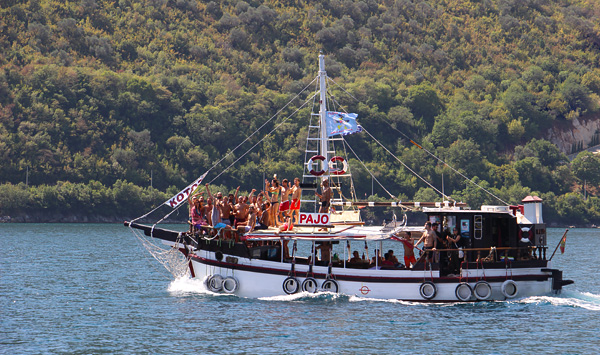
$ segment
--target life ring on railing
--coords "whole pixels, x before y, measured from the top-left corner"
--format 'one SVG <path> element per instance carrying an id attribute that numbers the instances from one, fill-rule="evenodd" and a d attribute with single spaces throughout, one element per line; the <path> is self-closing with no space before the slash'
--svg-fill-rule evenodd
<path id="1" fill-rule="evenodd" d="M 321 286 L 322 291 L 327 292 L 338 293 L 339 287 L 338 283 L 334 280 L 330 279 L 326 280 L 325 280 Z"/>
<path id="2" fill-rule="evenodd" d="M 298 292 L 300 285 L 297 279 L 293 277 L 290 276 L 285 279 L 282 286 L 285 293 L 288 294 L 293 294 L 297 292 Z"/>
<path id="3" fill-rule="evenodd" d="M 503 295 L 507 298 L 513 298 L 517 296 L 518 292 L 518 287 L 515 281 L 511 280 L 505 280 L 501 286 L 501 290 Z"/>
<path id="4" fill-rule="evenodd" d="M 478 300 L 487 300 L 491 297 L 492 293 L 492 291 L 491 287 L 489 283 L 485 281 L 478 281 L 473 288 L 473 293 Z"/>
<path id="5" fill-rule="evenodd" d="M 437 292 L 437 289 L 434 283 L 430 281 L 424 281 L 420 286 L 419 291 L 422 298 L 429 300 L 433 298 L 434 298 Z"/>
<path id="6" fill-rule="evenodd" d="M 468 283 L 464 282 L 458 284 L 455 290 L 455 294 L 457 299 L 461 301 L 465 302 L 470 300 L 473 292 L 471 287 Z"/>
<path id="7" fill-rule="evenodd" d="M 337 156 L 333 156 L 330 160 L 328 164 L 330 170 L 330 174 L 335 175 L 341 175 L 347 172 L 348 168 L 348 163 L 343 157 Z M 341 170 L 337 169 L 338 168 L 333 166 L 338 164 L 336 164 L 337 161 L 342 162 L 343 166 Z"/>
<path id="8" fill-rule="evenodd" d="M 302 282 L 302 291 L 311 293 L 315 293 L 318 289 L 318 283 L 315 278 L 309 277 Z"/>
<path id="9" fill-rule="evenodd" d="M 324 161 L 325 159 L 325 157 L 321 155 L 315 155 L 310 158 L 307 163 L 307 169 L 311 175 L 318 176 L 320 176 L 324 174 L 325 172 L 324 170 L 316 171 L 314 170 L 313 165 L 314 160 L 319 160 Z"/>
<path id="10" fill-rule="evenodd" d="M 235 292 L 238 288 L 239 284 L 239 282 L 233 277 L 230 276 L 225 278 L 222 282 L 222 290 L 226 293 L 231 294 Z"/>
<path id="11" fill-rule="evenodd" d="M 212 292 L 216 293 L 221 291 L 223 287 L 223 280 L 224 280 L 222 276 L 218 274 L 216 274 L 209 277 L 206 282 L 207 289 Z"/>

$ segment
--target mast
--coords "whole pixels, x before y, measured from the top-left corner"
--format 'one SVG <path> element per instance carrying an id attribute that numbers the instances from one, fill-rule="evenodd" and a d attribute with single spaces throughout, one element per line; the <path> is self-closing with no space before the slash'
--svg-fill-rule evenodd
<path id="1" fill-rule="evenodd" d="M 327 77 L 325 69 L 324 55 L 320 53 L 319 58 L 319 68 L 320 102 L 320 109 L 319 113 L 320 117 L 320 153 L 325 159 L 321 162 L 322 166 L 322 170 L 328 174 L 328 136 L 326 126 L 327 109 L 326 100 L 326 77 Z"/>

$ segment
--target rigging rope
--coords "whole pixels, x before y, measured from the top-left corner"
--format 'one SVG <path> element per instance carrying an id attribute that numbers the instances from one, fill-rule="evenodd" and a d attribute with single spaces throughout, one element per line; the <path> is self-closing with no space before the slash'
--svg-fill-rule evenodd
<path id="1" fill-rule="evenodd" d="M 423 150 L 428 154 L 440 162 L 447 166 L 453 171 L 468 181 L 484 191 L 490 195 L 506 205 L 510 205 L 509 204 L 485 188 L 463 174 L 440 158 L 435 155 L 427 149 L 417 143 L 411 139 L 405 134 L 393 126 L 388 125 L 402 135 L 407 139 L 413 144 L 419 148 Z"/>
<path id="2" fill-rule="evenodd" d="M 353 149 L 344 138 L 344 142 L 356 157 L 358 160 L 372 177 L 385 192 L 393 199 L 395 199 L 395 196 L 390 193 L 379 181 L 370 170 L 366 167 L 365 163 L 364 163 Z"/>
<path id="3" fill-rule="evenodd" d="M 419 148 L 423 150 L 428 154 L 440 162 L 449 167 L 452 171 L 456 173 L 466 180 L 473 184 L 484 191 L 488 194 L 504 204 L 509 206 L 509 204 L 482 186 L 466 176 L 422 146 L 417 143 L 395 127 L 388 123 L 391 128 L 395 130 L 407 139 L 413 144 Z M 410 171 L 418 177 L 425 182 L 436 191 L 446 198 L 451 198 L 440 191 L 424 180 L 397 158 L 390 152 L 369 133 L 367 132 L 370 136 L 374 139 L 387 151 L 399 161 Z M 358 102 L 360 101 L 332 79 L 328 77 L 326 77 L 344 92 L 349 96 Z M 363 130 L 365 130 L 363 126 Z"/>
<path id="4" fill-rule="evenodd" d="M 280 109 L 270 118 L 266 121 L 258 128 L 224 156 L 207 170 L 206 173 L 207 174 L 235 151 L 263 128 L 267 124 L 273 120 L 276 117 L 305 91 L 311 85 L 317 80 L 318 76 L 317 76 L 286 104 Z M 296 110 L 272 130 L 261 140 L 234 162 L 213 179 L 210 181 L 211 183 L 220 176 L 244 156 L 257 145 L 265 139 L 274 131 L 305 105 L 309 98 Z M 163 221 L 185 204 L 182 203 L 171 211 L 157 222 L 154 224 L 152 230 L 158 224 Z M 133 222 L 146 217 L 161 208 L 164 204 L 160 204 L 149 212 L 130 221 Z M 133 228 L 129 227 L 132 231 Z"/>
<path id="5" fill-rule="evenodd" d="M 365 132 L 377 143 L 387 152 L 399 162 L 407 169 L 433 189 L 446 199 L 451 199 L 449 200 L 455 201 L 455 200 L 446 195 L 417 173 L 409 167 L 397 157 L 390 151 L 380 142 L 363 127 L 363 131 Z"/>

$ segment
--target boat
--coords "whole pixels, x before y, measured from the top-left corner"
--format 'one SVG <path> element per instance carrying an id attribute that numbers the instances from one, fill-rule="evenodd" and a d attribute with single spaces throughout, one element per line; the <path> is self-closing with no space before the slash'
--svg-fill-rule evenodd
<path id="1" fill-rule="evenodd" d="M 271 227 L 264 229 L 245 228 L 237 229 L 222 225 L 208 226 L 182 231 L 157 226 L 165 217 L 153 225 L 138 223 L 138 219 L 123 223 L 142 240 L 158 241 L 167 248 L 161 253 L 148 249 L 165 265 L 179 258 L 178 272 L 202 281 L 208 291 L 250 298 L 271 297 L 301 293 L 330 292 L 365 298 L 425 302 L 470 302 L 514 299 L 560 292 L 563 286 L 574 282 L 563 278 L 562 271 L 552 267 L 552 259 L 558 248 L 548 257 L 547 232 L 542 216 L 542 200 L 535 196 L 526 196 L 519 205 L 485 205 L 477 209 L 471 209 L 443 194 L 440 202 L 407 202 L 396 199 L 388 202 L 357 201 L 351 184 L 344 184 L 341 179 L 351 179 L 350 166 L 335 143 L 344 142 L 344 134 L 359 132 L 364 128 L 356 124 L 354 115 L 328 109 L 327 78 L 324 57 L 321 53 L 314 95 L 315 107 L 309 128 L 302 180 L 301 210 L 294 225 L 283 228 Z M 381 251 L 388 248 L 397 250 L 412 249 L 414 241 L 430 231 L 423 231 L 429 226 L 408 226 L 406 211 L 421 210 L 429 224 L 437 225 L 434 236 L 453 231 L 460 236 L 462 243 L 424 251 L 416 260 L 401 263 L 381 258 Z M 361 218 L 360 208 L 376 208 L 381 206 L 403 212 L 401 221 L 394 214 L 389 221 L 380 226 L 367 225 Z M 320 214 L 316 193 L 326 178 L 335 193 L 330 202 L 331 210 Z M 171 207 L 179 206 L 202 185 L 206 173 L 165 203 Z M 332 116 L 337 115 L 338 131 L 332 132 Z M 566 240 L 567 229 L 560 242 Z M 363 255 L 356 258 L 358 249 Z"/>

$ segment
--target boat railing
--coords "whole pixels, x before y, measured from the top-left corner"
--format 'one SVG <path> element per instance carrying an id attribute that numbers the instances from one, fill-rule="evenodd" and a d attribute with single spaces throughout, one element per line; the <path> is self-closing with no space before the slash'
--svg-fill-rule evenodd
<path id="1" fill-rule="evenodd" d="M 540 260 L 546 260 L 546 255 L 547 247 L 530 246 L 520 247 L 500 247 L 490 246 L 492 247 L 478 248 L 462 248 L 458 249 L 454 248 L 448 249 L 442 249 L 428 250 L 423 252 L 417 262 L 417 263 L 421 262 L 428 253 L 453 252 L 457 252 L 462 251 L 465 255 L 466 259 L 475 259 L 471 261 L 488 262 L 492 262 L 508 260 L 529 260 L 533 259 Z M 489 252 L 484 257 L 483 252 Z"/>

